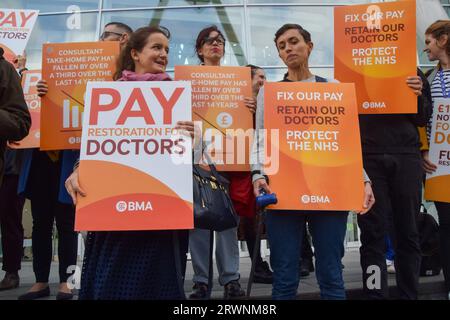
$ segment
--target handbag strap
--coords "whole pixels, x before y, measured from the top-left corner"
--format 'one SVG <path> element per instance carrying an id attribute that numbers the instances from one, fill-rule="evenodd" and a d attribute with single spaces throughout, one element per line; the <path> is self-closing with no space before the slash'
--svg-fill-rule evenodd
<path id="1" fill-rule="evenodd" d="M 220 176 L 212 160 L 209 156 L 207 152 L 204 153 L 208 165 L 210 169 L 212 176 L 219 182 L 221 181 Z M 198 164 L 194 164 L 193 167 L 197 174 L 199 174 L 197 169 L 199 165 Z"/>
<path id="2" fill-rule="evenodd" d="M 209 300 L 211 297 L 213 277 L 213 255 L 214 235 L 214 231 L 210 230 L 209 229 L 210 234 L 209 252 L 209 261 L 208 280 L 208 289 L 207 296 Z"/>

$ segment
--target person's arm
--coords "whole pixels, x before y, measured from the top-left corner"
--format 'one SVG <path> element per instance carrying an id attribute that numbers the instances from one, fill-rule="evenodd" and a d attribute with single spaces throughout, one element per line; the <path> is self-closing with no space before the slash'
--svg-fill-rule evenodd
<path id="1" fill-rule="evenodd" d="M 19 77 L 13 66 L 4 60 L 0 60 L 0 77 L 1 81 L 0 86 L 0 139 L 4 140 L 19 141 L 28 135 L 31 125 L 31 119 L 29 111 L 25 101 Z"/>
<path id="2" fill-rule="evenodd" d="M 65 184 L 66 189 L 73 201 L 74 205 L 78 204 L 77 203 L 77 199 L 78 195 L 85 197 L 86 193 L 81 186 L 79 182 L 79 169 L 78 167 L 79 161 L 77 161 L 74 166 L 74 170 L 70 176 L 66 179 Z"/>
<path id="3" fill-rule="evenodd" d="M 422 83 L 421 94 L 417 98 L 417 114 L 412 114 L 412 120 L 415 125 L 419 127 L 424 127 L 428 122 L 431 116 L 432 110 L 432 105 L 431 90 L 430 85 L 427 79 L 421 70 L 417 68 L 417 73 L 420 78 Z"/>
<path id="4" fill-rule="evenodd" d="M 264 127 L 264 88 L 261 88 L 257 98 L 257 104 L 255 120 L 255 133 L 252 147 L 251 158 L 251 167 L 252 179 L 254 190 L 255 197 L 259 195 L 261 189 L 267 193 L 271 193 L 268 183 L 267 176 L 264 175 L 263 165 L 265 160 L 265 135 L 261 132 Z"/>
<path id="5" fill-rule="evenodd" d="M 363 170 L 364 190 L 363 210 L 356 212 L 361 215 L 366 213 L 371 209 L 375 202 L 375 199 L 374 194 L 372 188 L 372 183 L 369 177 L 364 169 Z"/>

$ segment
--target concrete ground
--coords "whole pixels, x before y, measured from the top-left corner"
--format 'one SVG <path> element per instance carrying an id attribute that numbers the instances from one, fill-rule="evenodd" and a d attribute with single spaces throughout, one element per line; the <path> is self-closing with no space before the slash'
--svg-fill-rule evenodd
<path id="1" fill-rule="evenodd" d="M 357 249 L 352 249 L 348 251 L 343 259 L 344 269 L 344 277 L 347 293 L 349 299 L 362 299 L 362 290 L 361 271 L 359 263 L 359 253 Z M 446 299 L 442 273 L 437 276 L 420 278 L 420 299 L 429 300 L 442 300 Z M 16 289 L 5 291 L 0 291 L 0 300 L 16 300 L 18 296 L 26 292 L 35 281 L 31 261 L 24 261 L 20 272 L 21 280 L 20 286 Z M 314 274 L 301 279 L 298 291 L 299 299 L 311 300 L 312 299 L 320 299 L 319 290 Z M 271 291 L 271 284 L 253 284 L 251 295 L 251 299 L 270 299 Z M 44 300 L 54 300 L 58 289 L 58 265 L 56 261 L 52 263 L 50 278 L 51 296 Z M 247 286 L 251 265 L 249 257 L 242 257 L 240 266 L 241 278 L 240 282 L 245 291 Z M 186 274 L 185 289 L 187 297 L 191 291 L 192 285 L 191 281 L 193 273 L 191 262 L 189 260 Z M 221 299 L 223 292 L 223 288 L 215 281 L 212 293 L 212 299 Z M 395 275 L 389 275 L 389 280 L 390 290 L 393 296 L 395 295 Z M 4 272 L 0 272 L 0 277 L 3 278 Z M 217 276 L 217 271 L 215 268 L 215 273 Z"/>

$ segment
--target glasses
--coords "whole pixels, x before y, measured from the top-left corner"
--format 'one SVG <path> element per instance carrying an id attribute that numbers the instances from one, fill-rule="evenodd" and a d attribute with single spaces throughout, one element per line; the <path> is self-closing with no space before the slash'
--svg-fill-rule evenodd
<path id="1" fill-rule="evenodd" d="M 115 35 L 119 36 L 119 37 L 123 35 L 123 33 L 119 33 L 110 31 L 104 31 L 100 37 L 100 40 L 103 40 L 107 38 L 111 35 Z"/>
<path id="2" fill-rule="evenodd" d="M 225 41 L 225 39 L 221 36 L 219 35 L 215 37 L 208 37 L 204 38 L 203 42 L 204 44 L 213 45 L 214 42 L 216 42 L 220 45 L 224 45 Z"/>

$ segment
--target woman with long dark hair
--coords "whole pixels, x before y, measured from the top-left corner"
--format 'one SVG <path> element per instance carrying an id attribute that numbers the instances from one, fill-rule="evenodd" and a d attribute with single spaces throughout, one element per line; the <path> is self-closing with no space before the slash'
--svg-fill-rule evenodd
<path id="1" fill-rule="evenodd" d="M 85 257 L 83 265 L 79 298 L 83 300 L 91 299 L 126 300 L 155 299 L 184 299 L 183 279 L 186 265 L 186 256 L 188 244 L 188 231 L 124 231 L 90 232 L 87 236 Z M 118 81 L 171 81 L 169 75 L 165 72 L 168 62 L 169 38 L 169 31 L 158 27 L 144 27 L 135 31 L 122 51 L 118 60 L 118 66 L 114 79 Z M 187 130 L 192 135 L 194 127 L 192 121 L 177 122 L 177 128 Z M 78 186 L 74 189 L 72 184 L 68 183 L 66 186 L 75 200 L 77 194 L 86 195 Z"/>
<path id="2" fill-rule="evenodd" d="M 438 20 L 429 26 L 425 32 L 425 47 L 424 52 L 426 52 L 430 61 L 438 61 L 438 64 L 427 77 L 431 87 L 431 93 L 433 101 L 438 98 L 450 98 L 450 20 Z M 446 202 L 441 202 L 435 201 L 435 205 L 438 213 L 439 221 L 440 244 L 441 254 L 441 259 L 445 281 L 446 289 L 448 293 L 448 298 L 450 301 L 450 203 Z M 437 168 L 435 164 L 430 161 L 428 149 L 422 152 L 424 170 L 428 173 L 434 172 Z M 427 136 L 430 137 L 433 118 L 432 116 L 427 126 Z"/>

